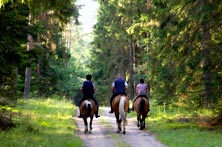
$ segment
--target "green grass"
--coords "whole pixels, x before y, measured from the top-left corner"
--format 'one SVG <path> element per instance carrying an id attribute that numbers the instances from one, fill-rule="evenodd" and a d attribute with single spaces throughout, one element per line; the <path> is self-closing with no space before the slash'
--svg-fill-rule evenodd
<path id="1" fill-rule="evenodd" d="M 12 120 L 16 125 L 16 127 L 7 131 L 0 131 L 0 147 L 52 147 L 82 147 L 83 143 L 76 134 L 76 127 L 72 118 L 75 107 L 70 101 L 63 100 L 43 99 L 20 99 L 15 107 L 8 107 L 4 106 L 5 110 L 13 112 Z M 222 127 L 210 127 L 210 128 L 200 125 L 201 120 L 198 118 L 205 118 L 213 115 L 213 113 L 207 110 L 193 113 L 189 113 L 181 108 L 177 108 L 171 107 L 167 109 L 164 107 L 155 106 L 155 101 L 151 100 L 151 111 L 148 118 L 146 120 L 146 129 L 150 131 L 151 133 L 156 135 L 157 139 L 164 144 L 170 147 L 222 147 Z M 135 112 L 131 112 L 128 117 L 135 117 Z"/>
<path id="2" fill-rule="evenodd" d="M 13 121 L 16 125 L 16 127 L 7 131 L 0 131 L 0 147 L 47 147 L 51 146 L 56 147 L 79 147 L 83 146 L 83 142 L 77 137 L 76 133 L 76 127 L 72 118 L 72 116 L 74 113 L 74 105 L 72 105 L 70 101 L 61 100 L 43 99 L 21 99 L 23 100 L 18 100 L 18 104 L 11 111 L 15 112 L 15 115 L 12 117 Z"/>
<path id="3" fill-rule="evenodd" d="M 203 120 L 200 118 L 208 118 L 213 115 L 212 112 L 208 111 L 203 111 L 192 113 L 190 113 L 186 111 L 181 108 L 175 108 L 171 107 L 167 109 L 164 107 L 155 106 L 155 102 L 153 99 L 151 102 L 151 111 L 148 118 L 146 118 L 146 129 L 150 131 L 151 133 L 156 135 L 157 139 L 164 144 L 170 147 L 222 147 L 222 128 L 220 127 L 212 127 L 202 126 L 200 125 Z M 133 115 L 135 115 L 135 112 L 133 112 Z"/>

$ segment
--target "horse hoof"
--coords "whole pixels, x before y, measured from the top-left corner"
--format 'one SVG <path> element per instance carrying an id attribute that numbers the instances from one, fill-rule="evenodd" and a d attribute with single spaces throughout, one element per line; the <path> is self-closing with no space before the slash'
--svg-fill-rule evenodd
<path id="1" fill-rule="evenodd" d="M 88 129 L 85 129 L 84 132 L 86 135 L 88 133 Z"/>
<path id="2" fill-rule="evenodd" d="M 123 131 L 123 134 L 126 134 L 126 131 Z"/>

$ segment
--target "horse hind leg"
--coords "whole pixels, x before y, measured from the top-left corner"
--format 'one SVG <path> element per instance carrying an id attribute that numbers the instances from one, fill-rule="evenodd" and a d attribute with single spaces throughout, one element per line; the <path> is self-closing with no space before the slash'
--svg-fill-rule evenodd
<path id="1" fill-rule="evenodd" d="M 123 122 L 123 134 L 126 134 L 126 130 L 125 125 L 126 127 L 126 122 L 124 120 Z"/>
<path id="2" fill-rule="evenodd" d="M 143 129 L 145 129 L 145 122 L 146 116 L 143 116 Z"/>
<path id="3" fill-rule="evenodd" d="M 122 131 L 121 127 L 121 123 L 119 122 L 117 122 L 117 132 L 115 133 L 120 133 Z"/>
<path id="4" fill-rule="evenodd" d="M 119 114 L 115 114 L 117 127 L 117 132 L 115 133 L 120 133 L 122 131 L 121 126 L 121 119 L 119 118 Z"/>
<path id="5" fill-rule="evenodd" d="M 137 115 L 137 127 L 140 127 L 140 115 Z"/>
<path id="6" fill-rule="evenodd" d="M 143 128 L 144 122 L 143 124 L 144 120 L 143 116 L 141 116 L 140 121 L 140 130 L 143 130 Z"/>
<path id="7" fill-rule="evenodd" d="M 87 134 L 88 132 L 88 127 L 87 118 L 84 118 L 84 127 L 85 125 L 84 133 Z"/>
<path id="8" fill-rule="evenodd" d="M 139 121 L 141 122 L 140 125 L 141 123 L 140 130 L 146 129 L 145 128 L 145 116 L 142 116 L 141 120 Z"/>
<path id="9" fill-rule="evenodd" d="M 92 132 L 92 128 L 93 130 L 92 125 L 93 117 L 90 117 L 90 121 L 89 130 L 90 135 Z"/>
<path id="10" fill-rule="evenodd" d="M 121 119 L 117 121 L 117 133 L 120 133 L 122 131 L 121 124 L 122 120 Z"/>

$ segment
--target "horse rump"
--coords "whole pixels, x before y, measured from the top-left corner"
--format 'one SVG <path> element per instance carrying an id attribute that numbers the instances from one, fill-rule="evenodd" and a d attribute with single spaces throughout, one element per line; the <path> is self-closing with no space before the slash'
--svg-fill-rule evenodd
<path id="1" fill-rule="evenodd" d="M 91 101 L 89 100 L 85 100 L 81 103 L 80 108 L 80 114 L 85 117 L 90 117 L 92 113 L 93 107 L 93 105 Z"/>

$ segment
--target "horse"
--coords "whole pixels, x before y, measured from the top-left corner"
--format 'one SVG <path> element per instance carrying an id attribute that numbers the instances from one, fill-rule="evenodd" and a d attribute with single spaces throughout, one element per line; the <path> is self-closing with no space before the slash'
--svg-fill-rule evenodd
<path id="1" fill-rule="evenodd" d="M 97 110 L 97 107 L 95 103 L 92 99 L 87 99 L 83 101 L 82 101 L 80 105 L 80 113 L 83 119 L 85 127 L 84 131 L 85 135 L 87 133 L 91 134 L 92 128 L 92 124 L 93 118 Z M 87 120 L 88 116 L 90 119 L 89 125 L 88 127 L 88 122 Z"/>
<path id="2" fill-rule="evenodd" d="M 141 130 L 145 129 L 145 120 L 147 116 L 149 111 L 150 111 L 149 104 L 149 100 L 146 98 L 142 96 L 139 96 L 136 100 L 133 105 L 135 112 L 136 110 L 137 116 L 137 127 L 140 127 L 140 131 Z"/>
<path id="3" fill-rule="evenodd" d="M 129 101 L 127 96 L 123 95 L 117 95 L 114 99 L 112 103 L 112 107 L 115 114 L 117 126 L 117 132 L 115 133 L 120 133 L 122 131 L 121 124 L 122 123 L 123 130 L 123 134 L 126 134 L 125 126 L 127 125 L 127 119 L 126 119 L 129 106 Z"/>

